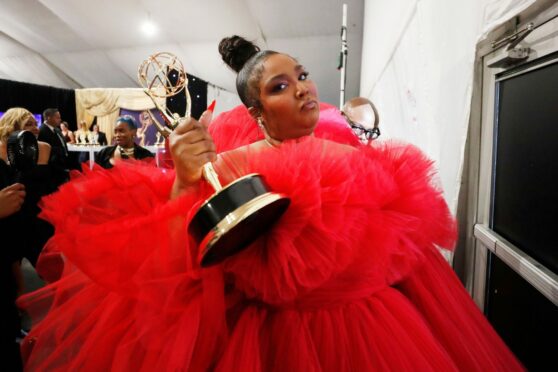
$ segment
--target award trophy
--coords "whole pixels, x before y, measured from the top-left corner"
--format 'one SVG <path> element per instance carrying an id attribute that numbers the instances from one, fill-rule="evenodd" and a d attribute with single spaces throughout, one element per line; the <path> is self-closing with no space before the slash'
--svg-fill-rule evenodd
<path id="1" fill-rule="evenodd" d="M 248 174 L 232 182 L 224 187 L 220 184 L 218 176 L 210 162 L 203 165 L 203 177 L 211 185 L 215 192 L 197 211 L 191 221 L 188 230 L 198 244 L 200 253 L 199 259 L 201 267 L 207 267 L 221 262 L 230 256 L 244 249 L 272 226 L 288 208 L 290 200 L 287 196 L 271 191 L 260 174 Z M 166 138 L 185 116 L 190 116 L 191 99 L 187 88 L 188 80 L 183 66 L 176 56 L 170 53 L 162 52 L 150 56 L 139 65 L 138 78 L 145 92 L 151 99 L 164 118 L 164 125 L 159 122 L 155 116 L 148 111 L 160 134 Z M 185 88 L 186 102 L 186 114 L 183 118 L 163 107 L 157 100 L 173 96 L 179 93 Z M 177 76 L 171 81 L 169 76 L 171 72 Z"/>

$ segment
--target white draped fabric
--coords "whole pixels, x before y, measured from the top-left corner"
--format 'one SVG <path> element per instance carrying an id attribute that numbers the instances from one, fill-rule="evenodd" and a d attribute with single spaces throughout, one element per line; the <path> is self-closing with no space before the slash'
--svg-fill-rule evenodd
<path id="1" fill-rule="evenodd" d="M 112 139 L 113 129 L 115 122 L 119 115 L 121 109 L 136 110 L 136 111 L 155 108 L 154 104 L 141 88 L 115 88 L 111 89 L 97 88 L 91 89 L 76 89 L 76 112 L 78 121 L 85 120 L 90 125 L 96 115 L 100 130 L 106 133 L 109 144 Z M 156 101 L 163 107 L 165 107 L 165 99 L 161 98 Z"/>
<path id="2" fill-rule="evenodd" d="M 365 5 L 363 46 L 360 95 L 370 98 L 377 106 L 380 111 L 382 138 L 398 138 L 415 144 L 425 151 L 437 164 L 444 193 L 452 211 L 456 211 L 470 110 L 476 45 L 492 30 L 533 4 L 536 0 L 474 0 L 470 1 L 404 0 L 380 1 L 366 0 Z"/>

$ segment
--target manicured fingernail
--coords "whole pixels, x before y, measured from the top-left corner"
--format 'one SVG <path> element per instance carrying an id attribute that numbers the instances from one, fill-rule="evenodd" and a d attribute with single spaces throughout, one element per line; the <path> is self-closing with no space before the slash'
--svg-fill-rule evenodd
<path id="1" fill-rule="evenodd" d="M 208 110 L 213 113 L 214 112 L 215 104 L 216 106 L 216 102 L 215 98 L 209 106 L 208 106 L 207 110 Z"/>

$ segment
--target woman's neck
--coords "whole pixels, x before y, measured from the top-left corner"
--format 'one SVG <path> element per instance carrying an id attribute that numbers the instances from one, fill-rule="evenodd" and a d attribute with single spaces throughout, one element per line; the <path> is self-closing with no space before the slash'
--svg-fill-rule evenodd
<path id="1" fill-rule="evenodd" d="M 283 142 L 283 140 L 281 140 L 273 138 L 266 133 L 265 132 L 264 138 L 264 142 L 270 147 L 279 147 Z M 306 136 L 302 136 L 304 137 L 293 138 L 294 141 L 297 142 L 302 138 L 308 137 Z M 308 135 L 309 136 L 314 136 L 314 134 L 313 132 Z"/>
<path id="2" fill-rule="evenodd" d="M 275 148 L 280 146 L 282 142 L 281 140 L 277 140 L 272 138 L 268 136 L 266 136 L 264 137 L 264 141 L 269 147 L 273 147 Z"/>

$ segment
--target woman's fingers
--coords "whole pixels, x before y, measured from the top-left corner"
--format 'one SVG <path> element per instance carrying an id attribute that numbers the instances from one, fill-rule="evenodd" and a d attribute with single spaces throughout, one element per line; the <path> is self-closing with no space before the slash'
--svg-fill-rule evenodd
<path id="1" fill-rule="evenodd" d="M 212 139 L 207 130 L 205 123 L 211 120 L 211 112 L 206 112 L 199 121 L 192 118 L 187 118 L 183 120 L 171 134 L 169 140 L 169 145 L 175 165 L 176 175 L 182 184 L 189 184 L 197 182 L 201 178 L 203 165 L 208 162 L 213 162 L 216 158 L 215 146 Z"/>
<path id="2" fill-rule="evenodd" d="M 16 183 L 4 188 L 0 190 L 0 218 L 3 218 L 12 214 L 18 211 L 21 207 L 24 201 L 25 195 L 25 189 L 22 184 Z"/>
<path id="3" fill-rule="evenodd" d="M 204 111 L 201 116 L 199 120 L 200 123 L 206 128 L 208 128 L 211 122 L 213 114 L 213 111 L 208 109 L 209 110 Z"/>

